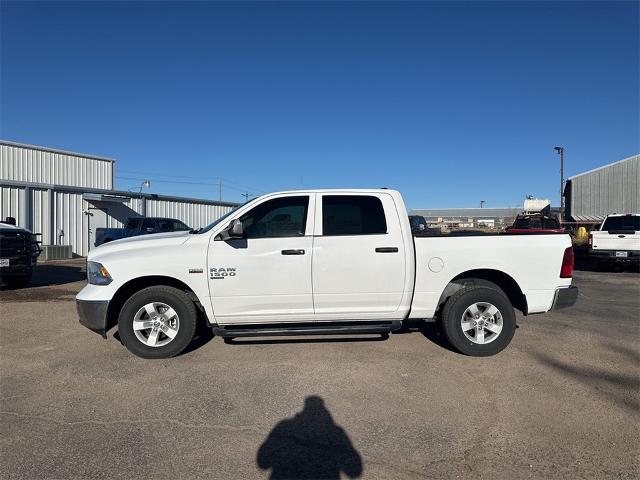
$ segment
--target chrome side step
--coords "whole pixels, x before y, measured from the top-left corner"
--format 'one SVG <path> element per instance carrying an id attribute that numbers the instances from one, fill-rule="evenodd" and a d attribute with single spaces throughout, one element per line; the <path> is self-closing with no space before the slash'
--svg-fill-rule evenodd
<path id="1" fill-rule="evenodd" d="M 322 335 L 361 334 L 387 334 L 399 329 L 403 326 L 401 321 L 390 321 L 388 322 L 331 322 L 323 323 L 287 324 L 249 325 L 227 326 L 222 327 L 216 326 L 212 328 L 213 334 L 224 338 L 268 336 L 289 336 Z"/>

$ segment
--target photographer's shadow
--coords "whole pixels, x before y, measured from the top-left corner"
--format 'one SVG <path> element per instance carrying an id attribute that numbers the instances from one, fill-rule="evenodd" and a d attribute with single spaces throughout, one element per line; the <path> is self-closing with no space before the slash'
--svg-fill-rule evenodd
<path id="1" fill-rule="evenodd" d="M 305 398 L 304 409 L 292 418 L 283 420 L 276 425 L 258 450 L 256 462 L 259 468 L 265 470 L 271 469 L 271 479 L 340 479 L 341 471 L 350 478 L 358 478 L 363 472 L 362 459 L 343 429 L 334 422 L 322 399 L 316 395 Z"/>

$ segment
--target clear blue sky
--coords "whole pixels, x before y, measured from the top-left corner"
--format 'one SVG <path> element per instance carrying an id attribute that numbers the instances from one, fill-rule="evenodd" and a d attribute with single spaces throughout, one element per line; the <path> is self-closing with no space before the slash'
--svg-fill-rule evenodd
<path id="1" fill-rule="evenodd" d="M 137 178 L 151 178 L 151 192 L 217 198 L 217 187 L 172 181 L 213 183 L 223 178 L 225 200 L 240 201 L 244 185 L 252 193 L 291 188 L 306 187 L 392 187 L 402 190 L 411 208 L 478 206 L 481 199 L 489 206 L 520 205 L 526 193 L 558 200 L 559 168 L 554 145 L 566 146 L 566 173 L 575 174 L 639 152 L 639 2 L 351 3 L 1 3 L 1 138 L 116 158 L 117 187 L 124 190 L 139 185 Z"/>

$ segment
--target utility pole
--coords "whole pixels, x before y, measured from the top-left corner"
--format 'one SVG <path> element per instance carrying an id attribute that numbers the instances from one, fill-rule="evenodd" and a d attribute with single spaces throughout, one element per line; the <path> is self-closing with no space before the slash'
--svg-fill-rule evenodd
<path id="1" fill-rule="evenodd" d="M 251 194 L 248 192 L 244 192 L 246 193 L 242 193 L 241 196 L 243 196 L 245 199 L 245 203 L 247 202 L 249 197 Z"/>
<path id="2" fill-rule="evenodd" d="M 218 182 L 219 197 L 219 201 L 222 201 L 222 194 L 223 186 L 222 181 L 220 178 Z"/>
<path id="3" fill-rule="evenodd" d="M 556 146 L 554 148 L 560 157 L 560 218 L 562 222 L 564 219 L 564 198 L 563 194 L 564 184 L 564 147 Z"/>
<path id="4" fill-rule="evenodd" d="M 484 208 L 483 207 L 486 202 L 487 201 L 481 200 L 480 203 L 480 208 Z"/>

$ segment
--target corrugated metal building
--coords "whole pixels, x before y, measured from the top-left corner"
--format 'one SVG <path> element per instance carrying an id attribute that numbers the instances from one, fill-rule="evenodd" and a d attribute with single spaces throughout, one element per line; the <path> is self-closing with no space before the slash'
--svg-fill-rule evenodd
<path id="1" fill-rule="evenodd" d="M 640 213 L 640 155 L 636 155 L 611 164 L 573 176 L 567 179 L 564 193 L 565 199 L 565 220 L 585 224 L 592 223 L 600 223 L 606 215 L 613 213 Z"/>
<path id="2" fill-rule="evenodd" d="M 501 228 L 512 224 L 518 214 L 522 212 L 522 208 L 517 208 L 457 208 L 435 209 L 415 209 L 410 211 L 410 215 L 416 215 L 423 216 L 429 225 L 433 227 L 462 228 L 476 228 L 480 227 L 491 228 Z"/>
<path id="3" fill-rule="evenodd" d="M 112 159 L 22 144 L 0 140 L 0 219 L 10 216 L 16 218 L 18 225 L 40 234 L 43 245 L 71 245 L 74 254 L 85 256 L 93 246 L 96 228 L 103 227 L 115 228 L 122 227 L 127 218 L 133 216 L 154 216 L 176 218 L 195 228 L 206 225 L 223 215 L 238 204 L 233 203 L 151 194 L 141 194 L 114 190 L 115 161 Z"/>

